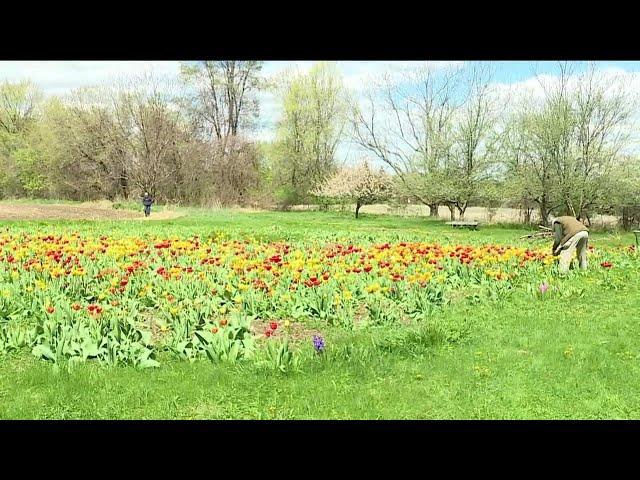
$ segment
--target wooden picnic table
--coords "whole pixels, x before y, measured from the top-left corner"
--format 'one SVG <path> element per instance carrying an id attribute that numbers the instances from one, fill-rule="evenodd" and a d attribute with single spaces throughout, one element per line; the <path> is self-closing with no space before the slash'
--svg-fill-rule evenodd
<path id="1" fill-rule="evenodd" d="M 479 224 L 478 222 L 470 221 L 452 221 L 450 222 L 446 222 L 447 225 L 451 225 L 455 228 L 460 227 L 465 227 L 470 228 L 474 230 L 478 229 Z"/>

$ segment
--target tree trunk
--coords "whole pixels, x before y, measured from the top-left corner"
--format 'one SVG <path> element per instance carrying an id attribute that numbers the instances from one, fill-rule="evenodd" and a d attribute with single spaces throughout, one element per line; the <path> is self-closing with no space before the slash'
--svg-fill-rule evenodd
<path id="1" fill-rule="evenodd" d="M 539 203 L 539 207 L 540 219 L 541 224 L 545 226 L 548 226 L 549 220 L 549 215 L 550 213 L 547 201 L 543 198 Z"/>
<path id="2" fill-rule="evenodd" d="M 450 212 L 450 220 L 453 221 L 455 220 L 455 206 L 451 204 L 448 204 L 447 206 Z"/>
<path id="3" fill-rule="evenodd" d="M 578 216 L 576 213 L 575 209 L 573 206 L 573 202 L 567 197 L 565 201 L 566 206 L 569 214 L 572 216 L 577 218 Z"/>
<path id="4" fill-rule="evenodd" d="M 630 220 L 629 209 L 628 207 L 623 207 L 622 210 L 622 222 L 623 230 L 627 231 L 630 230 L 631 222 Z"/>
<path id="5" fill-rule="evenodd" d="M 532 209 L 528 208 L 526 208 L 523 210 L 524 216 L 524 221 L 527 225 L 531 224 L 531 219 Z"/>
<path id="6" fill-rule="evenodd" d="M 438 204 L 430 204 L 428 205 L 430 210 L 429 215 L 429 217 L 436 219 L 439 217 L 438 212 Z"/>
<path id="7" fill-rule="evenodd" d="M 357 219 L 359 214 L 359 211 L 362 205 L 359 203 L 357 203 L 356 206 L 355 214 L 355 218 Z"/>
<path id="8" fill-rule="evenodd" d="M 129 190 L 128 179 L 126 171 L 121 172 L 120 180 L 120 186 L 121 194 L 125 200 L 129 200 Z"/>
<path id="9" fill-rule="evenodd" d="M 462 222 L 464 219 L 464 218 L 467 206 L 465 205 L 461 207 L 458 206 L 457 208 L 459 213 L 459 218 Z"/>

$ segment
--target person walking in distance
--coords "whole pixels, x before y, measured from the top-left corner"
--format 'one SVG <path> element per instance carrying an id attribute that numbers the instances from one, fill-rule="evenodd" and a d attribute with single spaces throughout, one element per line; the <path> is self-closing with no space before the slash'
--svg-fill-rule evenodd
<path id="1" fill-rule="evenodd" d="M 564 274 L 569 270 L 574 252 L 577 252 L 577 257 L 579 262 L 579 266 L 582 270 L 587 268 L 587 256 L 588 230 L 586 226 L 575 218 L 570 216 L 562 216 L 554 219 L 552 224 L 554 235 L 554 242 L 552 248 L 552 255 L 560 257 L 559 262 L 559 272 Z"/>
<path id="2" fill-rule="evenodd" d="M 149 217 L 151 210 L 151 206 L 154 202 L 154 200 L 152 196 L 147 192 L 145 192 L 142 201 L 144 208 L 145 217 Z"/>

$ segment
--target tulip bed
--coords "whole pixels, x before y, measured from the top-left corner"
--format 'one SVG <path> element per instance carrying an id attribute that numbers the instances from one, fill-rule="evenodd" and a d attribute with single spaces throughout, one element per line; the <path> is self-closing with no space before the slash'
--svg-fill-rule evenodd
<path id="1" fill-rule="evenodd" d="M 505 301 L 511 294 L 527 295 L 537 299 L 555 295 L 577 295 L 577 288 L 555 289 L 553 284 L 555 261 L 547 248 L 478 241 L 460 244 L 418 240 L 383 242 L 371 237 L 340 238 L 320 232 L 302 239 L 264 239 L 222 231 L 212 234 L 153 235 L 148 232 L 135 234 L 130 226 L 112 235 L 95 233 L 95 228 L 44 227 L 25 229 L 6 227 L 0 233 L 0 353 L 29 351 L 35 356 L 55 363 L 91 360 L 112 365 L 159 366 L 159 354 L 191 361 L 202 358 L 218 362 L 260 358 L 283 371 L 296 363 L 296 341 L 320 355 L 326 347 L 321 334 L 324 327 L 348 330 L 386 328 L 423 323 L 450 340 L 458 338 L 465 327 L 444 328 L 436 322 L 441 312 L 455 302 L 474 304 Z M 589 279 L 609 287 L 622 284 L 625 279 L 610 272 L 637 270 L 637 258 L 633 248 L 590 248 L 589 260 L 596 275 Z M 305 335 L 304 326 L 314 326 L 314 335 Z"/>

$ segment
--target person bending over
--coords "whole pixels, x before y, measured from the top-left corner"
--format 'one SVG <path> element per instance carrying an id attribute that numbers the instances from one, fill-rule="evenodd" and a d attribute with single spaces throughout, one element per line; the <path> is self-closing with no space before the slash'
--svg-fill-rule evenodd
<path id="1" fill-rule="evenodd" d="M 570 216 L 562 216 L 554 219 L 552 223 L 554 234 L 554 241 L 551 253 L 555 256 L 560 256 L 559 265 L 560 274 L 568 272 L 574 252 L 577 252 L 577 257 L 579 261 L 579 265 L 581 269 L 587 269 L 587 254 L 588 230 L 586 226 L 575 218 Z"/>

